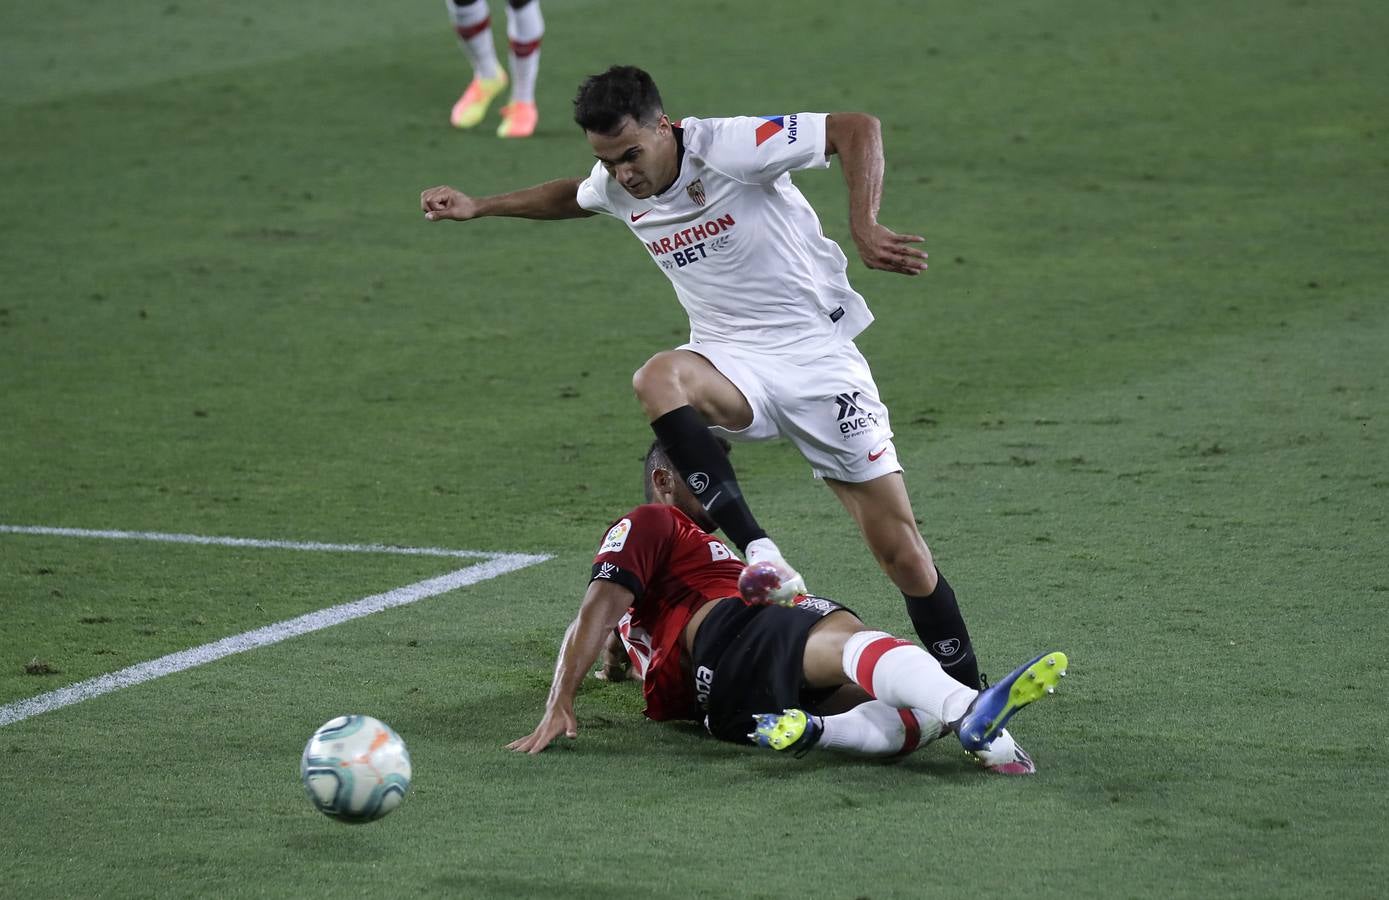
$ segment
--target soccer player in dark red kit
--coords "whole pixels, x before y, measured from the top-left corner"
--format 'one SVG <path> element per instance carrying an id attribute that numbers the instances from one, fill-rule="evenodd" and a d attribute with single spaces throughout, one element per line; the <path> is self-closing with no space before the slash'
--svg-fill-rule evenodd
<path id="1" fill-rule="evenodd" d="M 789 605 L 749 605 L 739 597 L 738 581 L 746 566 L 712 533 L 716 526 L 656 442 L 645 459 L 647 502 L 610 525 L 600 544 L 580 611 L 565 633 L 544 715 L 532 733 L 507 745 L 513 750 L 538 754 L 559 736 L 577 737 L 574 697 L 616 628 L 643 686 L 647 716 L 656 720 L 701 720 L 713 736 L 801 754 L 815 747 L 871 756 L 899 755 L 951 732 L 983 767 L 1005 774 L 1031 774 L 1036 767 L 1003 727 L 1015 711 L 1054 689 L 1068 662 L 1062 652 L 1043 653 L 982 693 L 953 679 L 930 654 L 917 645 L 866 626 L 850 610 L 829 599 L 804 595 Z"/>

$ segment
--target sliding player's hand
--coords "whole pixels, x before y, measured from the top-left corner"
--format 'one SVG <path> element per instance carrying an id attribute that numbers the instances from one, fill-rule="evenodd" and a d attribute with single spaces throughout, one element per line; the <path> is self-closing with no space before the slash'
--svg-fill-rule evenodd
<path id="1" fill-rule="evenodd" d="M 910 245 L 925 242 L 923 236 L 899 234 L 877 223 L 868 228 L 854 233 L 853 238 L 861 258 L 867 267 L 911 276 L 915 276 L 927 268 L 928 253 Z"/>
<path id="2" fill-rule="evenodd" d="M 607 638 L 600 659 L 600 667 L 594 674 L 595 678 L 615 683 L 631 680 L 642 681 L 640 675 L 635 672 L 629 655 L 617 629 L 614 629 Z"/>
<path id="3" fill-rule="evenodd" d="M 478 204 L 473 198 L 448 186 L 436 186 L 421 192 L 421 207 L 427 220 L 434 221 L 449 219 L 463 221 L 476 217 L 478 210 Z"/>
<path id="4" fill-rule="evenodd" d="M 532 755 L 540 753 L 562 734 L 571 740 L 577 738 L 577 723 L 571 707 L 549 707 L 536 729 L 529 735 L 507 744 L 507 749 Z"/>

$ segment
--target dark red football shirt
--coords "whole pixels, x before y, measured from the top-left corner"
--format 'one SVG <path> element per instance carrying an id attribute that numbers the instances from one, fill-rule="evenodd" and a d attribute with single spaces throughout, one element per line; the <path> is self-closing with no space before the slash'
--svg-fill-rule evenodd
<path id="1" fill-rule="evenodd" d="M 635 668 L 644 677 L 645 715 L 655 720 L 701 718 L 681 642 L 681 634 L 695 612 L 709 601 L 738 596 L 737 580 L 745 565 L 716 536 L 705 532 L 675 506 L 650 504 L 639 506 L 610 526 L 595 558 L 591 579 L 606 579 L 629 588 L 636 599 L 618 627 Z"/>

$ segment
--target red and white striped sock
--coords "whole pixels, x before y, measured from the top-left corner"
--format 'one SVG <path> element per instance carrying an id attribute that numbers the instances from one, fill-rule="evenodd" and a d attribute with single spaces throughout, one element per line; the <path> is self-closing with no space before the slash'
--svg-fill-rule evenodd
<path id="1" fill-rule="evenodd" d="M 930 654 L 915 644 L 879 631 L 865 631 L 852 634 L 845 643 L 842 662 L 846 675 L 877 699 L 900 709 L 918 709 L 942 723 L 953 723 L 964 715 L 977 692 L 950 677 Z"/>
<path id="2" fill-rule="evenodd" d="M 476 77 L 495 80 L 500 74 L 500 67 L 491 30 L 490 11 L 486 0 L 444 0 L 464 52 L 469 59 Z"/>
<path id="3" fill-rule="evenodd" d="M 541 14 L 539 0 L 533 0 L 517 9 L 506 7 L 508 37 L 510 44 L 509 64 L 512 77 L 511 99 L 517 102 L 534 103 L 540 58 L 540 46 L 544 32 L 544 21 Z"/>
<path id="4" fill-rule="evenodd" d="M 873 700 L 861 704 L 844 713 L 822 717 L 820 721 L 823 730 L 816 746 L 823 749 L 867 756 L 891 756 L 906 755 L 938 737 L 944 732 L 946 725 L 922 710 L 910 709 L 899 709 L 879 700 Z"/>

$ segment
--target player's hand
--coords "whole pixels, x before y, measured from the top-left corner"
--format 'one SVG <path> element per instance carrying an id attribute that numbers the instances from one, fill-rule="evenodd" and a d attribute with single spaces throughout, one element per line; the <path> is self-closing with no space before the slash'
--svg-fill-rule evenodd
<path id="1" fill-rule="evenodd" d="M 434 221 L 449 219 L 464 221 L 476 217 L 478 213 L 478 204 L 473 198 L 447 185 L 429 188 L 421 193 L 421 207 L 427 220 Z"/>
<path id="2" fill-rule="evenodd" d="M 622 683 L 628 681 L 642 681 L 641 676 L 629 665 L 610 665 L 605 663 L 598 670 L 593 673 L 593 678 L 614 683 Z"/>
<path id="3" fill-rule="evenodd" d="M 534 755 L 543 751 L 557 738 L 562 734 L 571 740 L 577 738 L 577 723 L 571 707 L 550 707 L 535 730 L 529 735 L 507 744 L 507 749 Z"/>
<path id="4" fill-rule="evenodd" d="M 928 253 L 910 245 L 925 242 L 923 236 L 899 234 L 881 225 L 875 223 L 867 229 L 854 231 L 853 237 L 862 261 L 869 268 L 894 272 L 905 275 L 914 276 L 927 268 Z"/>
<path id="5" fill-rule="evenodd" d="M 619 683 L 629 680 L 641 681 L 640 676 L 634 670 L 631 660 L 617 631 L 616 629 L 608 636 L 600 657 L 600 668 L 593 674 L 596 679 Z"/>

